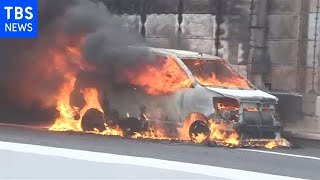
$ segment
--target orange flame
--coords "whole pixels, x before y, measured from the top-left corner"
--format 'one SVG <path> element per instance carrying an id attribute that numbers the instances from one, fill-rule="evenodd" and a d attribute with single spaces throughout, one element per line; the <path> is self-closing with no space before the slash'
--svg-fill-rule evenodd
<path id="1" fill-rule="evenodd" d="M 65 88 L 62 88 L 61 95 L 59 98 L 57 105 L 57 109 L 60 113 L 60 117 L 56 119 L 54 124 L 48 130 L 55 131 L 75 131 L 82 132 L 81 123 L 83 117 L 87 110 L 93 108 L 98 110 L 103 113 L 103 110 L 99 102 L 98 97 L 98 91 L 94 88 L 87 88 L 82 90 L 83 96 L 86 102 L 86 104 L 80 111 L 79 108 L 70 106 L 69 101 L 70 95 L 73 90 L 74 85 L 75 81 L 75 78 L 71 78 L 70 84 L 66 84 Z M 105 123 L 105 130 L 101 131 L 94 129 L 94 131 L 88 131 L 88 133 L 92 133 L 104 135 L 109 135 L 124 136 L 122 131 L 119 127 L 114 128 L 108 127 Z M 74 117 L 77 113 L 79 111 L 80 119 L 75 121 Z"/>
<path id="2" fill-rule="evenodd" d="M 214 73 L 212 73 L 211 76 L 205 77 L 207 78 L 200 77 L 196 77 L 196 78 L 202 85 L 209 86 L 216 86 L 223 87 L 234 88 L 238 88 L 249 89 L 250 87 L 250 86 L 247 82 L 247 81 L 239 77 L 235 77 L 227 78 L 222 80 L 218 79 Z"/>
<path id="3" fill-rule="evenodd" d="M 85 64 L 82 60 L 80 50 L 76 47 L 67 47 L 64 49 L 59 51 L 54 49 L 49 50 L 49 54 L 53 60 L 53 65 L 49 67 L 49 71 L 57 71 L 64 74 L 65 81 L 62 86 L 58 95 L 56 96 L 57 108 L 60 114 L 60 117 L 56 119 L 53 125 L 48 129 L 54 131 L 82 131 L 81 122 L 74 120 L 74 116 L 78 113 L 79 108 L 70 106 L 70 95 L 73 91 L 76 80 L 76 71 L 70 71 L 67 67 L 66 62 L 71 61 L 75 64 L 79 65 L 79 69 L 84 68 Z"/>
<path id="4" fill-rule="evenodd" d="M 93 131 L 87 131 L 87 133 L 91 133 L 96 134 L 110 136 L 119 136 L 123 137 L 124 135 L 123 131 L 118 127 L 112 128 L 107 126 L 109 125 L 105 124 L 105 130 L 101 131 L 100 131 L 96 128 L 95 127 Z"/>
<path id="5" fill-rule="evenodd" d="M 277 145 L 278 144 L 274 141 L 271 141 L 265 145 L 266 148 L 271 149 L 275 148 Z"/>
<path id="6" fill-rule="evenodd" d="M 230 146 L 238 146 L 240 143 L 239 139 L 239 135 L 235 132 L 232 132 L 232 134 L 228 136 L 228 138 L 224 141 Z"/>
<path id="7" fill-rule="evenodd" d="M 77 109 L 70 106 L 70 101 L 69 97 L 73 89 L 76 79 L 76 78 L 71 75 L 66 75 L 66 82 L 61 89 L 60 93 L 57 97 L 57 109 L 60 113 L 60 117 L 56 119 L 54 124 L 49 128 L 49 130 L 54 131 L 82 131 L 81 125 L 79 121 L 75 121 L 74 119 L 74 115 L 75 115 L 77 111 L 76 112 Z"/>
<path id="8" fill-rule="evenodd" d="M 167 140 L 174 139 L 174 138 L 167 136 L 167 135 L 164 129 L 160 123 L 156 121 L 149 121 L 149 119 L 147 115 L 146 114 L 142 114 L 142 116 L 140 119 L 141 121 L 141 118 L 146 121 L 149 125 L 147 130 L 142 132 L 135 132 L 131 137 L 131 138 L 140 139 L 152 139 L 163 140 Z"/>
<path id="9" fill-rule="evenodd" d="M 193 138 L 195 143 L 201 143 L 208 137 L 203 133 L 198 133 L 197 135 L 193 133 L 192 135 L 192 139 Z"/>
<path id="10" fill-rule="evenodd" d="M 103 113 L 105 112 L 103 110 L 98 99 L 98 93 L 96 89 L 94 88 L 88 88 L 81 90 L 81 91 L 86 102 L 86 105 L 81 109 L 80 114 L 81 119 L 84 115 L 86 111 L 92 108 L 96 109 Z"/>
<path id="11" fill-rule="evenodd" d="M 206 118 L 202 115 L 197 113 L 193 113 L 182 123 L 181 127 L 178 127 L 177 129 L 179 134 L 179 138 L 186 141 L 190 140 L 189 131 L 189 127 L 190 129 L 191 124 L 197 120 L 203 120 Z"/>
<path id="12" fill-rule="evenodd" d="M 184 62 L 189 68 L 192 72 L 198 82 L 203 85 L 208 86 L 214 86 L 230 88 L 239 88 L 248 89 L 252 88 L 250 84 L 241 76 L 233 70 L 232 69 L 229 65 L 224 62 L 226 61 L 218 60 L 203 60 L 185 59 Z M 218 71 L 216 70 L 219 69 Z"/>
<path id="13" fill-rule="evenodd" d="M 225 129 L 227 129 L 226 124 L 222 123 L 219 123 L 213 120 L 209 120 L 208 123 L 209 121 L 210 135 L 210 140 L 213 141 L 220 143 L 223 145 L 228 146 L 238 146 L 240 143 L 239 137 L 237 133 L 233 131 L 232 130 L 231 134 Z"/>
<path id="14" fill-rule="evenodd" d="M 212 121 L 209 121 L 210 134 L 210 140 L 213 141 L 217 141 L 215 140 L 221 141 L 225 139 L 225 133 L 223 131 L 225 128 L 224 124 L 220 124 L 215 122 L 216 121 L 210 120 Z"/>
<path id="15" fill-rule="evenodd" d="M 226 124 L 222 123 L 219 123 L 213 120 L 206 121 L 208 122 L 208 126 L 210 131 L 209 137 L 209 141 L 216 142 L 224 146 L 239 146 L 240 144 L 239 135 L 235 132 L 229 132 L 228 133 Z M 197 120 L 204 120 L 205 122 L 205 118 L 202 114 L 194 113 L 190 115 L 190 116 L 182 125 L 182 127 L 178 128 L 179 135 L 179 139 L 184 140 L 190 140 L 189 131 L 191 124 Z M 207 135 L 203 133 L 194 134 L 194 133 L 190 136 L 192 136 L 194 142 L 196 143 L 200 143 L 207 139 Z"/>
<path id="16" fill-rule="evenodd" d="M 184 72 L 180 68 L 176 63 L 173 57 L 168 56 L 165 60 L 161 59 L 157 59 L 154 64 L 149 64 L 128 70 L 125 70 L 124 73 L 126 77 L 133 84 L 139 86 L 143 88 L 145 92 L 151 95 L 156 95 L 169 94 L 175 92 L 175 91 L 184 87 L 189 87 L 191 84 L 191 82 Z"/>
<path id="17" fill-rule="evenodd" d="M 138 133 L 140 132 L 136 132 L 130 137 L 137 139 L 150 139 L 165 140 L 170 139 L 172 138 L 167 137 L 164 132 L 161 128 L 149 128 L 148 131 L 142 132 Z"/>
<path id="18" fill-rule="evenodd" d="M 243 110 L 247 111 L 252 112 L 256 112 L 260 111 L 256 108 L 246 108 Z"/>
<path id="19" fill-rule="evenodd" d="M 81 92 L 83 96 L 86 103 L 84 107 L 80 110 L 78 107 L 74 107 L 70 105 L 70 96 L 75 87 L 76 77 L 77 71 L 71 71 L 66 68 L 66 61 L 71 61 L 76 66 L 78 70 L 92 69 L 93 67 L 83 61 L 81 55 L 79 47 L 72 47 L 70 46 L 61 51 L 55 50 L 50 50 L 49 53 L 53 59 L 53 66 L 49 67 L 49 71 L 58 71 L 64 74 L 65 80 L 62 86 L 58 95 L 56 96 L 57 108 L 56 108 L 59 112 L 60 116 L 55 120 L 53 125 L 48 129 L 51 131 L 73 131 L 82 132 L 83 130 L 81 126 L 82 117 L 83 117 L 87 110 L 93 108 L 98 110 L 103 113 L 103 110 L 98 99 L 98 91 L 94 88 L 90 88 L 82 89 Z M 118 128 L 113 129 L 105 125 L 106 127 L 104 131 L 100 132 L 96 130 L 89 133 L 93 133 L 105 135 L 114 135 L 123 136 L 123 132 Z M 74 117 L 79 114 L 81 119 L 77 120 Z"/>
<path id="20" fill-rule="evenodd" d="M 290 143 L 290 142 L 283 138 L 282 138 L 278 140 L 273 140 L 267 143 L 264 147 L 268 149 L 273 149 L 277 147 L 288 147 L 292 146 Z"/>
<path id="21" fill-rule="evenodd" d="M 240 109 L 239 105 L 235 104 L 231 104 L 224 102 L 217 102 L 217 105 L 219 110 L 230 111 L 238 111 Z"/>

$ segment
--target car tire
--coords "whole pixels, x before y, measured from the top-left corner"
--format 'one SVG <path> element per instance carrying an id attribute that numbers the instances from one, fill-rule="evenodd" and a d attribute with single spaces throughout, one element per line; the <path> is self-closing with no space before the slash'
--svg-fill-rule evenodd
<path id="1" fill-rule="evenodd" d="M 95 129 L 99 129 L 97 130 L 101 131 L 105 130 L 105 126 L 104 124 L 105 122 L 104 117 L 104 113 L 103 113 L 98 110 L 93 108 L 88 110 L 87 111 L 84 115 L 82 119 L 81 126 L 84 132 L 85 131 L 93 131 Z"/>
<path id="2" fill-rule="evenodd" d="M 207 142 L 210 136 L 210 129 L 207 123 L 203 121 L 199 120 L 195 120 L 197 121 L 194 121 L 191 125 L 189 129 L 189 136 L 191 141 L 193 142 L 202 143 Z M 196 140 L 193 136 L 193 134 L 197 135 L 201 133 L 202 133 L 206 136 L 205 137 L 201 142 L 197 141 Z"/>

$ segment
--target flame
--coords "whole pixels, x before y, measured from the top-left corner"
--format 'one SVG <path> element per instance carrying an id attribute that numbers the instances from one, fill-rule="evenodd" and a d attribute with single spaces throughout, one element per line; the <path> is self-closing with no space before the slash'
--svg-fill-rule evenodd
<path id="1" fill-rule="evenodd" d="M 159 121 L 149 121 L 149 119 L 147 115 L 146 114 L 142 114 L 140 120 L 143 120 L 147 123 L 149 123 L 148 129 L 146 131 L 140 132 L 135 132 L 131 137 L 131 138 L 138 139 L 150 139 L 165 140 L 169 140 L 176 139 L 168 136 L 167 135 L 164 129 L 160 123 L 157 122 Z"/>
<path id="2" fill-rule="evenodd" d="M 256 112 L 260 111 L 256 108 L 252 107 L 251 108 L 247 108 L 243 109 L 246 111 L 252 112 Z"/>
<path id="3" fill-rule="evenodd" d="M 117 127 L 113 128 L 108 127 L 107 123 L 106 125 L 105 123 L 105 130 L 101 131 L 100 131 L 96 128 L 95 127 L 93 131 L 87 131 L 87 133 L 90 133 L 102 135 L 111 136 L 111 135 L 114 136 L 119 136 L 123 137 L 124 135 L 123 130 L 122 132 L 121 128 Z"/>
<path id="4" fill-rule="evenodd" d="M 271 141 L 264 146 L 268 149 L 272 149 L 276 147 L 277 147 L 277 143 L 275 141 Z"/>
<path id="5" fill-rule="evenodd" d="M 224 146 L 239 146 L 240 142 L 238 134 L 235 132 L 228 132 L 227 129 L 226 124 L 222 123 L 219 123 L 213 120 L 210 120 L 206 122 L 208 122 L 208 126 L 210 131 L 209 137 L 209 141 L 216 142 Z M 204 116 L 201 116 L 203 115 L 196 113 L 194 113 L 190 115 L 190 116 L 182 125 L 182 127 L 178 128 L 179 135 L 179 139 L 184 140 L 190 140 L 189 131 L 191 124 L 197 120 L 203 120 Z M 192 133 L 192 138 L 195 143 L 200 143 L 204 141 L 207 137 L 208 136 L 203 133 Z"/>
<path id="6" fill-rule="evenodd" d="M 76 66 L 78 70 L 91 70 L 95 68 L 87 64 L 82 60 L 82 55 L 81 55 L 79 47 L 68 46 L 62 50 L 50 50 L 49 53 L 53 59 L 53 66 L 48 67 L 50 72 L 58 71 L 64 74 L 65 80 L 61 87 L 60 91 L 56 97 L 56 101 L 57 109 L 59 113 L 59 117 L 55 119 L 54 124 L 48 129 L 51 131 L 70 131 L 83 132 L 81 125 L 82 119 L 85 114 L 88 110 L 93 108 L 96 109 L 102 113 L 104 113 L 98 98 L 98 93 L 97 89 L 93 88 L 86 88 L 81 90 L 84 99 L 86 104 L 82 109 L 70 105 L 70 96 L 74 89 L 76 78 L 78 71 L 71 71 L 66 68 L 66 62 L 67 60 L 71 61 Z M 169 139 L 161 128 L 151 128 L 147 131 L 143 132 L 137 132 L 131 137 L 134 138 L 162 139 Z M 103 135 L 109 135 L 124 136 L 123 130 L 117 126 L 111 128 L 105 123 L 105 130 L 100 131 L 96 128 L 92 131 L 88 131 L 85 133 L 91 133 Z M 75 118 L 76 114 L 81 117 L 77 120 Z M 170 66 L 170 64 L 165 64 L 163 68 Z M 148 120 L 147 116 L 143 114 L 144 119 Z M 126 117 L 130 117 L 130 113 L 128 112 Z M 151 70 L 152 72 L 152 67 L 149 67 Z M 157 86 L 155 90 L 157 92 Z"/>
<path id="7" fill-rule="evenodd" d="M 290 142 L 283 138 L 282 138 L 278 140 L 273 140 L 267 143 L 264 147 L 268 149 L 273 149 L 277 147 L 290 147 L 292 146 Z"/>
<path id="8" fill-rule="evenodd" d="M 92 108 L 96 109 L 103 113 L 105 112 L 103 110 L 98 99 L 98 93 L 96 89 L 94 88 L 86 88 L 82 90 L 81 91 L 86 102 L 86 103 L 85 107 L 82 108 L 80 112 L 81 120 L 86 111 Z"/>
<path id="9" fill-rule="evenodd" d="M 230 88 L 238 88 L 249 89 L 250 87 L 250 86 L 247 82 L 247 81 L 239 77 L 234 77 L 228 78 L 221 80 L 216 77 L 216 74 L 212 73 L 211 76 L 203 77 L 198 76 L 196 77 L 197 81 L 199 81 L 202 85 L 209 86 L 227 87 Z"/>
<path id="10" fill-rule="evenodd" d="M 78 65 L 80 70 L 85 67 L 85 63 L 81 59 L 81 55 L 80 50 L 76 47 L 71 47 L 67 46 L 64 50 L 60 51 L 51 49 L 48 54 L 51 55 L 53 59 L 53 65 L 49 69 L 49 71 L 58 71 L 65 74 L 64 76 L 65 80 L 60 90 L 60 91 L 56 97 L 57 107 L 56 109 L 59 111 L 60 117 L 57 118 L 54 123 L 48 130 L 55 131 L 82 131 L 81 125 L 81 121 L 74 120 L 74 116 L 78 113 L 79 109 L 75 107 L 70 106 L 70 95 L 74 89 L 74 87 L 76 80 L 76 73 L 78 72 L 66 70 L 66 61 L 71 61 Z"/>
<path id="11" fill-rule="evenodd" d="M 228 138 L 224 141 L 230 146 L 238 146 L 240 145 L 239 136 L 236 132 L 232 132 L 232 134 L 228 136 Z"/>
<path id="12" fill-rule="evenodd" d="M 78 121 L 74 121 L 74 117 L 77 113 L 79 109 L 75 107 L 70 106 L 70 95 L 74 88 L 76 80 L 76 73 L 80 70 L 90 66 L 81 60 L 81 55 L 79 47 L 73 46 L 67 46 L 63 49 L 50 49 L 48 52 L 48 56 L 52 58 L 52 65 L 48 66 L 47 70 L 48 74 L 53 73 L 58 73 L 63 74 L 64 79 L 64 83 L 62 85 L 58 94 L 55 98 L 56 104 L 57 105 L 56 109 L 59 111 L 60 117 L 56 119 L 54 124 L 48 130 L 55 131 L 82 131 L 81 125 Z M 68 67 L 67 63 L 70 63 L 75 64 L 75 68 L 71 69 Z M 64 41 L 64 39 L 60 35 L 57 40 Z"/>
<path id="13" fill-rule="evenodd" d="M 219 123 L 213 120 L 209 120 L 210 136 L 211 137 L 209 137 L 211 141 L 217 142 L 225 146 L 236 146 L 240 145 L 239 135 L 236 132 L 232 131 L 231 134 L 225 129 L 227 129 L 226 124 L 222 123 Z"/>
<path id="14" fill-rule="evenodd" d="M 200 133 L 196 134 L 194 132 L 192 135 L 192 139 L 193 138 L 195 143 L 202 143 L 207 137 L 204 133 Z"/>
<path id="15" fill-rule="evenodd" d="M 59 112 L 59 117 L 55 119 L 54 124 L 48 129 L 51 131 L 70 131 L 83 132 L 81 125 L 82 118 L 87 111 L 92 108 L 96 109 L 101 112 L 104 113 L 98 99 L 98 93 L 97 89 L 93 88 L 87 88 L 80 90 L 86 103 L 82 109 L 70 105 L 70 96 L 74 88 L 78 71 L 83 70 L 92 70 L 94 67 L 88 64 L 82 60 L 82 56 L 80 50 L 80 46 L 67 46 L 64 50 L 59 50 L 53 49 L 49 50 L 49 54 L 52 58 L 53 62 L 52 66 L 48 67 L 48 72 L 58 72 L 64 74 L 64 81 L 58 94 L 55 98 L 56 98 L 56 108 Z M 100 132 L 96 129 L 92 132 L 87 133 L 92 133 L 106 135 L 114 135 L 123 136 L 123 133 L 120 128 L 112 128 L 105 125 L 106 127 L 104 131 Z M 71 61 L 77 68 L 73 71 L 67 68 L 66 63 L 67 61 Z M 76 121 L 75 116 L 79 114 L 80 118 Z"/>
<path id="16" fill-rule="evenodd" d="M 176 63 L 173 57 L 169 56 L 164 60 L 162 59 L 157 59 L 154 64 L 141 65 L 136 68 L 130 68 L 130 70 L 126 69 L 123 74 L 125 74 L 126 78 L 133 84 L 142 87 L 145 92 L 151 95 L 158 95 L 169 94 L 175 92 L 175 91 L 184 87 L 189 87 L 191 84 L 191 82 L 184 72 L 180 68 Z"/>
<path id="17" fill-rule="evenodd" d="M 236 131 L 231 131 L 231 134 L 227 129 L 226 124 L 222 123 L 215 122 L 214 120 L 209 120 L 210 135 L 209 140 L 210 138 L 210 141 L 218 143 L 220 145 L 230 147 L 249 147 L 247 146 L 254 147 L 263 147 L 269 149 L 273 149 L 279 147 L 291 147 L 291 146 L 290 142 L 283 138 L 276 140 L 263 139 L 257 140 L 253 142 L 251 140 L 247 141 L 240 141 L 240 138 Z"/>
<path id="18" fill-rule="evenodd" d="M 158 128 L 150 128 L 146 131 L 142 132 L 135 132 L 134 135 L 131 136 L 131 138 L 138 139 L 151 139 L 164 140 L 168 140 L 172 138 L 166 136 L 163 130 L 164 129 Z"/>
<path id="19" fill-rule="evenodd" d="M 76 115 L 77 111 L 77 109 L 70 106 L 70 101 L 69 97 L 73 89 L 76 79 L 74 76 L 70 75 L 67 74 L 65 77 L 67 82 L 63 85 L 58 96 L 57 97 L 57 109 L 60 113 L 60 117 L 57 118 L 54 123 L 49 129 L 51 131 L 82 131 L 81 125 L 79 121 L 74 120 L 74 116 Z"/>
<path id="20" fill-rule="evenodd" d="M 223 102 L 217 102 L 217 106 L 219 110 L 230 111 L 238 111 L 240 109 L 238 104 L 234 104 Z"/>
<path id="21" fill-rule="evenodd" d="M 215 141 L 216 140 L 221 141 L 225 139 L 225 132 L 224 134 L 223 129 L 225 129 L 225 128 L 224 124 L 220 124 L 215 122 L 216 121 L 211 120 L 210 122 L 209 120 L 210 135 L 210 139 L 211 141 Z"/>
<path id="22" fill-rule="evenodd" d="M 214 86 L 230 88 L 234 88 L 251 89 L 251 85 L 247 82 L 247 80 L 233 70 L 229 65 L 225 63 L 225 61 L 216 60 L 214 61 L 206 60 L 198 59 L 200 60 L 189 59 L 185 59 L 184 62 L 189 68 L 192 72 L 196 79 L 199 83 L 205 86 Z"/>
<path id="23" fill-rule="evenodd" d="M 192 123 L 197 120 L 202 120 L 206 118 L 202 116 L 204 115 L 201 115 L 197 113 L 193 113 L 183 122 L 182 126 L 177 128 L 179 134 L 179 138 L 186 141 L 190 140 L 189 131 L 189 129 Z"/>
<path id="24" fill-rule="evenodd" d="M 74 86 L 75 78 L 72 78 L 72 81 L 64 88 L 62 88 L 62 95 L 58 98 L 61 98 L 61 101 L 58 100 L 57 109 L 60 113 L 60 117 L 56 119 L 54 124 L 48 130 L 55 131 L 74 131 L 83 132 L 83 129 L 81 127 L 82 118 L 88 110 L 93 108 L 103 113 L 103 110 L 99 102 L 98 97 L 98 91 L 94 88 L 86 88 L 81 91 L 86 102 L 86 104 L 80 111 L 79 108 L 70 106 L 69 98 Z M 105 123 L 105 130 L 101 131 L 95 129 L 92 131 L 87 131 L 87 133 L 91 133 L 103 135 L 108 135 L 123 136 L 123 131 L 118 127 L 113 128 L 109 127 Z M 77 113 L 79 111 L 80 119 L 75 121 L 74 117 Z"/>

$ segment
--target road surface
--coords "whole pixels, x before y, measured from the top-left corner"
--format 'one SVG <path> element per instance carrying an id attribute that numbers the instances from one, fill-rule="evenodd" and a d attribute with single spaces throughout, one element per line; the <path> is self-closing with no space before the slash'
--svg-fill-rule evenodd
<path id="1" fill-rule="evenodd" d="M 10 126 L 0 126 L 0 161 L 5 163 L 0 163 L 0 178 L 46 178 L 49 173 L 51 178 L 113 178 L 117 177 L 122 178 L 128 178 L 133 177 L 140 178 L 174 178 L 213 179 L 247 179 L 253 179 L 253 177 L 263 179 L 280 179 L 286 177 L 308 179 L 319 179 L 320 171 L 320 143 L 316 141 L 308 141 L 296 140 L 300 147 L 292 149 L 278 149 L 274 150 L 256 149 L 244 149 L 240 148 L 236 149 L 204 146 L 178 143 L 127 139 L 115 137 L 100 136 L 91 134 L 84 134 L 65 132 L 61 133 L 48 131 L 35 128 L 29 128 Z M 115 165 L 112 159 L 117 157 L 117 161 L 124 161 Z"/>

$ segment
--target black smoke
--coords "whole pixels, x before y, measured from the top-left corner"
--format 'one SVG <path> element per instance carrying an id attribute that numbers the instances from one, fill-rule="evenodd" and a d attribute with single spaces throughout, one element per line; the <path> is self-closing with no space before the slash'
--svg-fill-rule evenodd
<path id="1" fill-rule="evenodd" d="M 114 67 L 125 65 L 129 63 L 136 62 L 138 54 L 128 51 L 123 52 L 117 59 L 110 56 L 114 50 L 133 45 L 143 45 L 143 42 L 138 35 L 134 35 L 129 33 L 116 18 L 111 15 L 103 3 L 87 0 L 39 0 L 39 37 L 36 39 L 0 39 L 0 122 L 18 123 L 22 124 L 50 122 L 56 115 L 54 97 L 57 93 L 65 79 L 64 74 L 58 72 L 48 74 L 48 67 L 52 66 L 53 59 L 47 52 L 51 49 L 61 49 L 66 46 L 78 43 L 77 39 L 81 36 L 85 39 L 81 45 L 83 57 L 90 63 L 96 65 L 98 69 L 97 77 L 89 78 L 90 80 L 99 78 L 99 82 L 114 78 Z M 71 71 L 77 71 L 77 66 L 70 61 L 65 63 L 65 67 Z M 87 73 L 83 72 L 83 77 Z"/>

